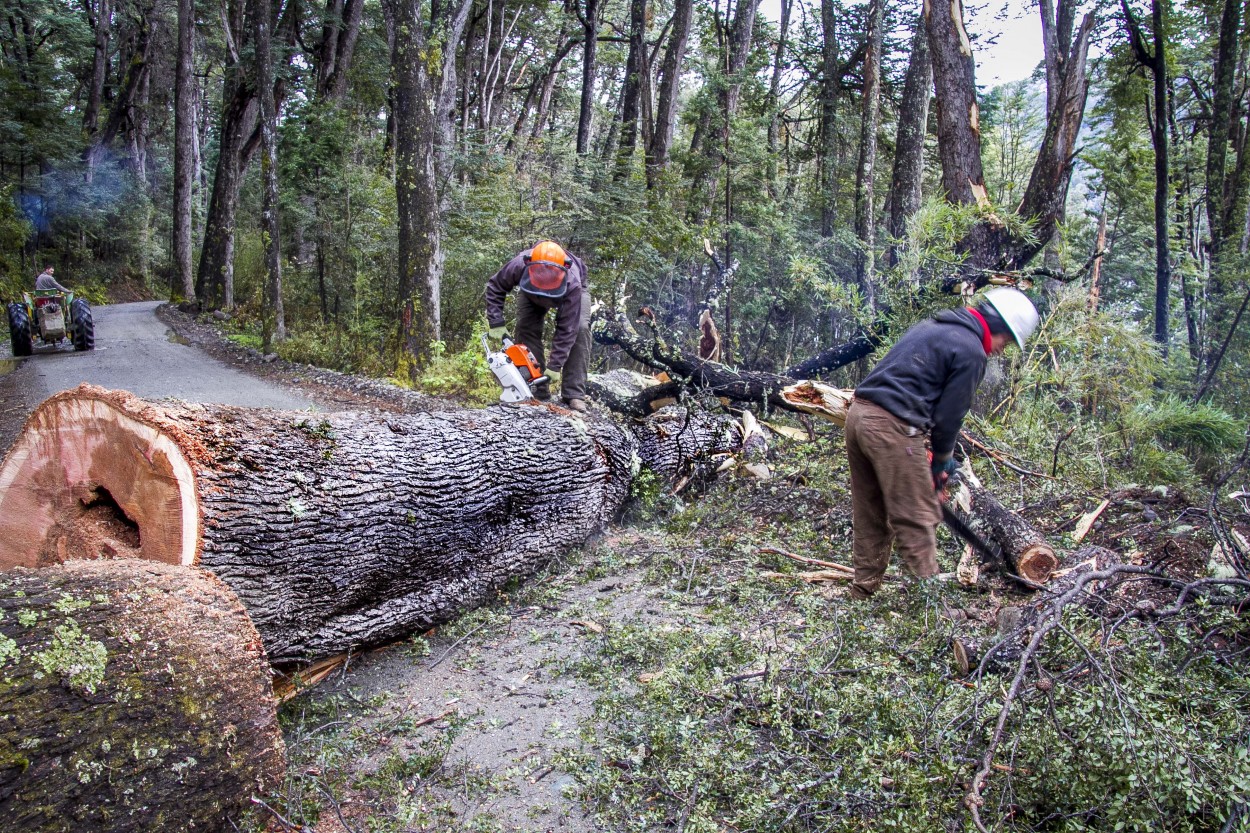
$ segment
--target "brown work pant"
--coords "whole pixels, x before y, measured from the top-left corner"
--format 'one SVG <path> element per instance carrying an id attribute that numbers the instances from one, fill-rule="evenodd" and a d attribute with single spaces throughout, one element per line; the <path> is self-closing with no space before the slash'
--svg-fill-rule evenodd
<path id="1" fill-rule="evenodd" d="M 937 494 L 934 490 L 923 433 L 872 402 L 856 398 L 850 408 L 845 428 L 846 447 L 850 466 L 852 500 L 854 580 L 851 589 L 852 597 L 865 598 L 878 589 L 888 565 L 892 543 L 896 545 L 907 569 L 918 577 L 925 578 L 936 574 L 936 527 L 941 518 Z"/>
<path id="2" fill-rule="evenodd" d="M 580 323 L 575 343 L 563 368 L 562 397 L 565 401 L 586 398 L 586 385 L 592 345 L 592 337 L 589 329 L 591 316 L 592 299 L 589 290 L 583 290 Z M 530 349 L 542 369 L 546 369 L 543 335 L 545 317 L 548 310 L 522 291 L 517 293 L 516 340 Z"/>

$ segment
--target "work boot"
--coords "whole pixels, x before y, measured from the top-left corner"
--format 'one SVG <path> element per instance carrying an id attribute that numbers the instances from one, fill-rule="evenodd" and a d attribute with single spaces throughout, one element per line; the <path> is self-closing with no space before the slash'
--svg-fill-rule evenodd
<path id="1" fill-rule="evenodd" d="M 587 410 L 587 406 L 585 400 L 578 398 L 572 398 L 565 401 L 566 406 L 571 410 L 580 413 L 585 413 Z"/>

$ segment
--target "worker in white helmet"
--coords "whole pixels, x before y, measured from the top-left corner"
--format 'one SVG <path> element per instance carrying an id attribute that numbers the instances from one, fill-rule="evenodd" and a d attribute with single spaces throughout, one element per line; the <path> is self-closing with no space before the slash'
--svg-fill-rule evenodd
<path id="1" fill-rule="evenodd" d="M 942 519 L 938 495 L 957 466 L 952 456 L 962 423 L 985 372 L 988 358 L 1014 343 L 1021 348 L 1039 324 L 1038 312 L 1026 295 L 1015 288 L 994 288 L 974 307 L 943 311 L 909 329 L 855 390 L 845 429 L 852 490 L 854 579 L 850 591 L 853 598 L 866 599 L 878 589 L 888 565 L 892 546 L 897 546 L 905 567 L 919 579 L 937 575 L 936 528 Z"/>

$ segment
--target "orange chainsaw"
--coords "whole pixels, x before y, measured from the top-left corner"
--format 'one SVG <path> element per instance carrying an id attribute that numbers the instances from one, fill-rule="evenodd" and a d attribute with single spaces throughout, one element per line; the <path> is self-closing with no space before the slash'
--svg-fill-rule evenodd
<path id="1" fill-rule="evenodd" d="M 501 402 L 511 404 L 528 400 L 534 398 L 533 387 L 548 378 L 541 372 L 532 353 L 525 345 L 515 343 L 506 336 L 503 340 L 502 350 L 492 351 L 489 345 L 487 334 L 482 334 L 482 343 L 488 366 L 503 389 L 500 398 Z"/>

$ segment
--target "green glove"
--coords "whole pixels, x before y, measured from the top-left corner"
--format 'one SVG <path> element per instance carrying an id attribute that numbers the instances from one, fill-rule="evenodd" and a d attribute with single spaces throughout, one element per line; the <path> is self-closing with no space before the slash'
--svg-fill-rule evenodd
<path id="1" fill-rule="evenodd" d="M 506 336 L 506 327 L 502 325 L 490 327 L 487 334 L 489 339 L 493 340 L 494 342 L 501 343 Z"/>
<path id="2" fill-rule="evenodd" d="M 560 389 L 562 378 L 562 371 L 548 368 L 545 373 L 549 380 L 549 389 L 553 395 Z"/>

